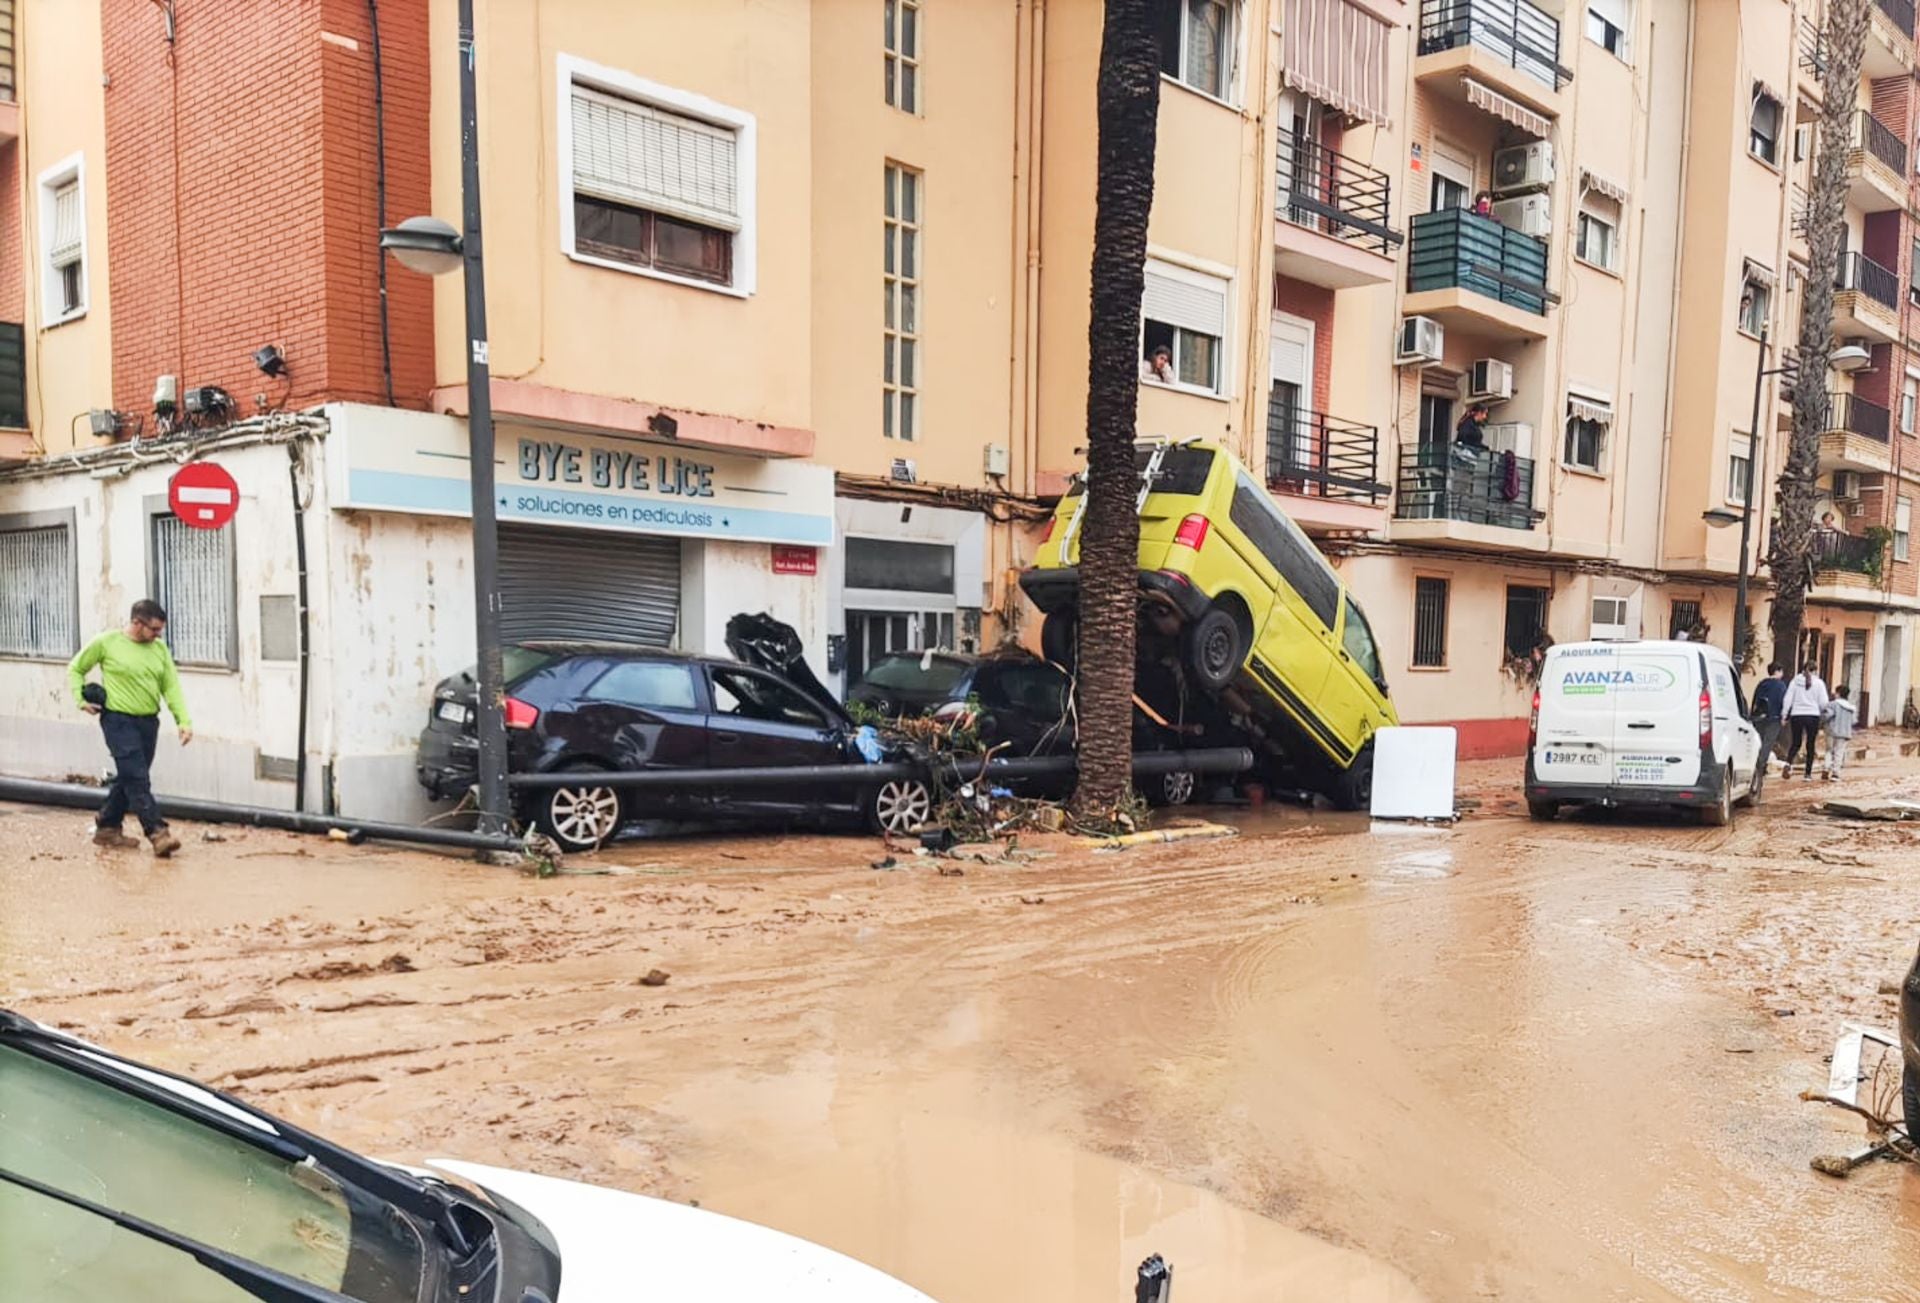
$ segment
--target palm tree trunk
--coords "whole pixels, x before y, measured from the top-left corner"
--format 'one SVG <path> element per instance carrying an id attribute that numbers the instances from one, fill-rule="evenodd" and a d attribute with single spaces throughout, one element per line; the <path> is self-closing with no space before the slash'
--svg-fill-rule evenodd
<path id="1" fill-rule="evenodd" d="M 1872 0 L 1828 0 L 1825 66 L 1822 73 L 1823 108 L 1807 210 L 1809 262 L 1799 326 L 1798 373 L 1793 388 L 1793 424 L 1786 462 L 1777 485 L 1778 524 L 1769 549 L 1774 592 L 1770 623 L 1774 659 L 1793 665 L 1804 617 L 1806 593 L 1812 579 L 1810 555 L 1816 506 L 1819 443 L 1828 419 L 1828 364 L 1832 346 L 1832 319 L 1847 196 L 1846 168 L 1857 110 L 1857 89 Z"/>
<path id="2" fill-rule="evenodd" d="M 1108 819 L 1126 801 L 1131 785 L 1132 698 L 1136 648 L 1138 523 L 1133 449 L 1137 412 L 1140 322 L 1148 223 L 1153 196 L 1161 56 L 1148 0 L 1106 0 L 1097 92 L 1098 136 L 1097 207 L 1090 282 L 1088 468 L 1080 557 L 1077 681 L 1079 777 L 1073 807 L 1086 819 Z"/>

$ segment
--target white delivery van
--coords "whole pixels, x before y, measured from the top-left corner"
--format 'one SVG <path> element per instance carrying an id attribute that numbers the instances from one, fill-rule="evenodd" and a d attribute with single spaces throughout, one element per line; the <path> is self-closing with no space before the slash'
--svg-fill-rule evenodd
<path id="1" fill-rule="evenodd" d="M 1535 819 L 1552 819 L 1562 805 L 1660 806 L 1698 810 L 1709 825 L 1728 824 L 1733 804 L 1751 801 L 1760 745 L 1728 654 L 1705 643 L 1647 640 L 1556 645 L 1548 650 L 1533 702 L 1525 781 L 1528 808 Z"/>

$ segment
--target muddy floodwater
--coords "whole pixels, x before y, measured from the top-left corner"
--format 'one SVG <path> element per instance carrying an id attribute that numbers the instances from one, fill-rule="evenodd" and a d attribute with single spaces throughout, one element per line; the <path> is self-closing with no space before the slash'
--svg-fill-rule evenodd
<path id="1" fill-rule="evenodd" d="M 1477 808 L 1452 828 L 1388 828 L 1296 808 L 1217 812 L 1240 836 L 1107 853 L 1045 840 L 1013 864 L 883 857 L 875 839 L 778 837 L 623 844 L 548 880 L 409 851 L 233 829 L 167 863 L 88 846 L 83 817 L 15 808 L 0 812 L 0 990 L 7 1005 L 136 1057 L 200 1077 L 355 1147 L 402 1161 L 454 1155 L 691 1201 L 806 1236 L 875 1264 L 949 1303 L 1118 1303 L 1149 1252 L 1174 1262 L 1178 1300 L 1920 1299 L 1920 1169 L 1879 1162 L 1840 1182 L 1809 1171 L 1809 1159 L 1861 1145 L 1861 1121 L 1797 1096 L 1820 1085 L 1842 1021 L 1893 1026 L 1891 995 L 1920 938 L 1920 825 L 1843 825 L 1811 810 L 1834 787 L 1778 784 L 1730 829 L 1595 817 L 1533 825 L 1514 811 L 1512 765 L 1472 767 Z M 1920 790 L 1920 765 L 1882 742 L 1843 787 L 1848 794 Z"/>

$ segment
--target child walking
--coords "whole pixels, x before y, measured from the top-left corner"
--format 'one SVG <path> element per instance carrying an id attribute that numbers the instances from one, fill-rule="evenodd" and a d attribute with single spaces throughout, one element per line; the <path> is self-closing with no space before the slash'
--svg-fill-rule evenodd
<path id="1" fill-rule="evenodd" d="M 1842 777 L 1858 712 L 1849 699 L 1851 689 L 1845 684 L 1839 684 L 1835 689 L 1826 713 L 1825 723 L 1828 745 L 1826 777 L 1829 782 Z"/>

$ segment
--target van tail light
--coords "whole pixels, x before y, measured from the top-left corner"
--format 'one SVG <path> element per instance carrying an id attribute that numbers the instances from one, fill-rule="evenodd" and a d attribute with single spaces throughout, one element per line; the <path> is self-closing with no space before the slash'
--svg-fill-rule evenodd
<path id="1" fill-rule="evenodd" d="M 1209 521 L 1204 515 L 1192 514 L 1184 518 L 1178 528 L 1173 541 L 1175 546 L 1183 546 L 1198 551 L 1203 545 L 1209 533 Z"/>
<path id="2" fill-rule="evenodd" d="M 1050 541 L 1057 524 L 1057 516 L 1048 516 L 1040 540 L 1042 545 Z"/>
<path id="3" fill-rule="evenodd" d="M 1703 687 L 1699 697 L 1699 739 L 1703 751 L 1711 750 L 1713 745 L 1713 726 L 1712 703 L 1709 690 Z"/>
<path id="4" fill-rule="evenodd" d="M 1535 689 L 1532 698 L 1529 726 L 1529 750 L 1533 749 L 1537 743 L 1540 707 L 1541 701 L 1539 689 Z"/>
<path id="5" fill-rule="evenodd" d="M 539 718 L 539 711 L 529 704 L 511 697 L 505 697 L 504 702 L 505 727 L 513 729 L 532 729 Z"/>

